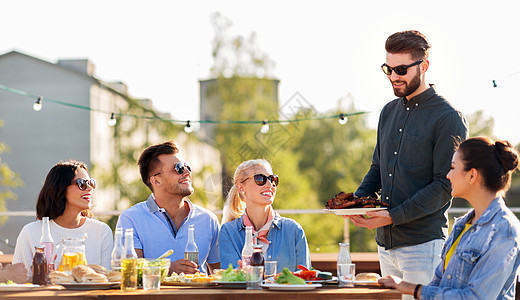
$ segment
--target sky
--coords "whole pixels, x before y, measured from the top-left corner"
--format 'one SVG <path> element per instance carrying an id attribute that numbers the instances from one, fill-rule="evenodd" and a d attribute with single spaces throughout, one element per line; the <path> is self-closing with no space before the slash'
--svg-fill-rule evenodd
<path id="1" fill-rule="evenodd" d="M 0 54 L 15 50 L 52 62 L 62 59 L 88 58 L 96 67 L 95 76 L 104 81 L 124 81 L 133 97 L 152 99 L 155 109 L 171 113 L 174 119 L 199 120 L 199 80 L 208 79 L 212 63 L 211 50 L 214 33 L 209 16 L 217 11 L 233 22 L 230 34 L 248 36 L 255 31 L 259 47 L 275 64 L 271 75 L 280 80 L 279 97 L 281 106 L 298 93 L 318 112 L 324 114 L 337 107 L 339 98 L 351 101 L 357 111 L 370 111 L 370 126 L 375 127 L 380 109 L 394 97 L 390 84 L 379 67 L 385 60 L 384 42 L 389 35 L 397 31 L 416 29 L 426 35 L 432 45 L 427 81 L 436 85 L 438 93 L 446 97 L 454 106 L 467 115 L 479 110 L 495 120 L 494 135 L 520 144 L 520 96 L 515 89 L 520 83 L 520 17 L 520 1 L 418 1 L 271 1 L 214 1 L 103 0 L 73 1 L 8 0 L 2 2 Z"/>

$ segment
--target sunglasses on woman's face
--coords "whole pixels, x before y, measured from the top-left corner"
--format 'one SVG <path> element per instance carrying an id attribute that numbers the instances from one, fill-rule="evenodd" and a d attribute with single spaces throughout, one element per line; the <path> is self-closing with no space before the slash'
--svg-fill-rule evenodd
<path id="1" fill-rule="evenodd" d="M 268 179 L 270 181 L 272 185 L 277 186 L 278 186 L 279 179 L 278 175 L 271 175 L 267 176 L 263 174 L 256 174 L 250 176 L 244 180 L 243 179 L 242 183 L 251 178 L 254 178 L 255 183 L 259 186 L 262 186 L 266 184 Z"/>
<path id="2" fill-rule="evenodd" d="M 89 187 L 88 186 L 92 187 L 92 189 L 95 189 L 96 187 L 96 183 L 95 179 L 92 178 L 88 180 L 86 179 L 80 178 L 75 181 L 78 186 L 79 189 L 81 190 L 85 190 Z"/>
<path id="3" fill-rule="evenodd" d="M 403 76 L 407 74 L 407 69 L 413 66 L 418 65 L 424 61 L 422 60 L 420 60 L 408 65 L 400 65 L 395 67 L 391 67 L 386 64 L 386 63 L 381 66 L 381 67 L 383 71 L 386 75 L 391 75 L 393 70 L 397 75 L 402 76 Z"/>
<path id="4" fill-rule="evenodd" d="M 177 162 L 174 167 L 175 168 L 164 172 L 159 172 L 151 176 L 156 176 L 166 172 L 175 171 L 180 175 L 181 175 L 185 172 L 185 168 L 186 169 L 191 172 L 191 170 L 192 170 L 190 165 L 189 162 L 185 161 L 187 162 Z"/>

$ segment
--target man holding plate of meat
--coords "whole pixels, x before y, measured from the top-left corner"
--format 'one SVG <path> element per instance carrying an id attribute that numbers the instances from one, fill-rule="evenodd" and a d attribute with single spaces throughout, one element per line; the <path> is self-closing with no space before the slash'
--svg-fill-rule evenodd
<path id="1" fill-rule="evenodd" d="M 368 218 L 358 215 L 349 216 L 354 225 L 371 229 L 377 228 L 376 238 L 382 275 L 394 275 L 414 283 L 427 284 L 433 277 L 435 268 L 440 262 L 440 253 L 448 232 L 447 211 L 451 203 L 450 184 L 446 176 L 450 168 L 455 139 L 465 140 L 468 135 L 468 124 L 464 116 L 458 111 L 444 98 L 437 94 L 435 87 L 426 82 L 425 75 L 429 67 L 428 57 L 430 45 L 425 36 L 417 31 L 411 30 L 392 34 L 386 41 L 386 62 L 381 66 L 391 83 L 394 93 L 398 98 L 385 105 L 380 114 L 377 135 L 377 141 L 369 171 L 355 193 L 357 197 L 374 196 L 380 192 L 382 201 L 390 205 L 387 210 L 367 212 Z"/>

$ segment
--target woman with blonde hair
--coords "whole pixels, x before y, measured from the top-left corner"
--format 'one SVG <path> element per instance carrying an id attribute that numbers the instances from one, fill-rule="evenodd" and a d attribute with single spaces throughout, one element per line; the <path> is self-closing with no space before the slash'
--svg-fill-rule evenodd
<path id="1" fill-rule="evenodd" d="M 256 238 L 257 243 L 263 246 L 264 260 L 276 260 L 279 271 L 286 267 L 295 272 L 299 264 L 310 267 L 310 257 L 306 238 L 303 228 L 294 220 L 280 216 L 272 207 L 275 198 L 279 180 L 278 176 L 273 174 L 271 166 L 265 159 L 243 161 L 237 168 L 234 175 L 234 184 L 228 194 L 224 208 L 222 224 L 219 241 L 221 266 L 226 267 L 231 263 L 236 269 L 241 258 L 241 254 L 245 241 L 245 226 L 253 226 L 253 234 Z"/>
<path id="2" fill-rule="evenodd" d="M 465 215 L 455 220 L 452 231 L 442 250 L 442 261 L 438 266 L 431 282 L 424 286 L 403 281 L 399 277 L 389 276 L 379 279 L 379 283 L 387 287 L 395 288 L 404 294 L 412 294 L 417 299 L 515 299 L 515 288 L 517 273 L 520 263 L 520 222 L 506 205 L 503 198 L 511 183 L 512 172 L 519 168 L 519 153 L 508 141 L 495 141 L 480 137 L 466 140 L 457 147 L 452 160 L 451 169 L 447 175 L 452 187 L 451 196 L 466 199 L 473 208 Z"/>

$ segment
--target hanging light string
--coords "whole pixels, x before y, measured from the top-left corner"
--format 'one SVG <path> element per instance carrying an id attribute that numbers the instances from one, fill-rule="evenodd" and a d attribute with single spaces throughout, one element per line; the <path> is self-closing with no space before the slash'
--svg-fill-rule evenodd
<path id="1" fill-rule="evenodd" d="M 340 125 L 345 123 L 341 120 L 346 120 L 346 116 L 360 115 L 369 113 L 371 112 L 366 112 L 344 113 L 326 116 L 306 117 L 283 120 L 201 120 L 185 120 L 167 119 L 156 116 L 147 116 L 113 112 L 82 105 L 67 102 L 32 94 L 30 93 L 2 85 L 0 85 L 0 89 L 9 92 L 31 98 L 36 100 L 33 106 L 34 110 L 38 111 L 42 109 L 43 102 L 53 103 L 70 107 L 96 112 L 104 113 L 110 116 L 109 123 L 110 127 L 115 125 L 117 117 L 130 117 L 139 119 L 158 120 L 181 124 L 186 124 L 189 132 L 192 127 L 190 123 L 225 124 L 261 124 L 264 130 L 268 131 L 269 127 L 269 124 L 278 123 L 288 123 L 337 118 L 340 120 Z"/>

